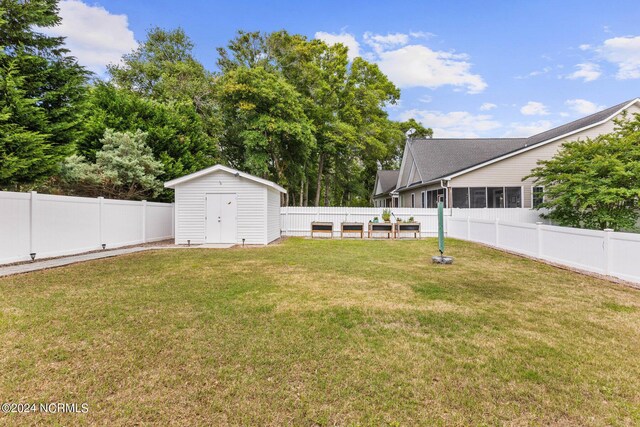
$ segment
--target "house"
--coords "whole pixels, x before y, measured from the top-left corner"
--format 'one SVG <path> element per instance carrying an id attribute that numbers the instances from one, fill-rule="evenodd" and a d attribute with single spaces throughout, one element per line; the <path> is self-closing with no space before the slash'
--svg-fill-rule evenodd
<path id="1" fill-rule="evenodd" d="M 394 190 L 387 191 L 390 185 L 383 186 L 379 173 L 374 193 L 374 201 L 393 199 L 393 206 L 428 208 L 436 207 L 439 199 L 443 199 L 447 208 L 531 208 L 542 202 L 544 189 L 535 185 L 532 179 L 523 180 L 537 165 L 537 161 L 551 159 L 565 142 L 594 137 L 613 131 L 615 125 L 614 120 L 625 112 L 629 114 L 640 113 L 640 97 L 555 128 L 526 138 L 416 139 L 407 141 Z"/>
<path id="2" fill-rule="evenodd" d="M 164 186 L 175 190 L 175 244 L 234 243 L 259 244 L 266 245 L 280 237 L 280 206 L 281 193 L 286 193 L 285 189 L 270 181 L 221 165 L 216 165 L 191 174 L 166 182 Z"/>
<path id="3" fill-rule="evenodd" d="M 376 175 L 373 197 L 374 207 L 392 207 L 393 200 L 391 194 L 396 187 L 400 170 L 379 170 Z"/>

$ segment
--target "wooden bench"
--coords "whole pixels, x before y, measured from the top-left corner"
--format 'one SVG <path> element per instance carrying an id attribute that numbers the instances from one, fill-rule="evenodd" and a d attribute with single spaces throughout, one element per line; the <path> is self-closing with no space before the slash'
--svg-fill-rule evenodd
<path id="1" fill-rule="evenodd" d="M 364 223 L 348 222 L 341 222 L 341 238 L 346 234 L 360 234 L 360 238 L 364 237 Z"/>
<path id="2" fill-rule="evenodd" d="M 399 238 L 401 232 L 410 233 L 414 233 L 414 238 L 418 238 L 420 234 L 420 222 L 400 222 L 396 223 L 395 232 L 396 238 Z"/>
<path id="3" fill-rule="evenodd" d="M 392 238 L 394 235 L 394 223 L 376 223 L 370 222 L 368 228 L 368 238 L 372 238 L 372 233 L 387 233 L 387 238 Z"/>
<path id="4" fill-rule="evenodd" d="M 319 222 L 315 221 L 311 223 L 311 235 L 312 239 L 314 237 L 314 233 L 323 233 L 327 234 L 328 233 L 332 238 L 333 236 L 333 222 Z"/>

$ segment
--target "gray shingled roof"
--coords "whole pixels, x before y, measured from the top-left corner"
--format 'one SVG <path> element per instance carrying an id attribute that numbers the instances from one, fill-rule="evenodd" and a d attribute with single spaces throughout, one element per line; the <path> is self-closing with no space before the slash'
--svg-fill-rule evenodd
<path id="1" fill-rule="evenodd" d="M 634 100 L 630 100 L 569 123 L 526 138 L 497 138 L 475 139 L 417 139 L 410 142 L 416 163 L 420 174 L 421 182 L 408 184 L 411 186 L 436 180 L 515 151 L 542 143 L 599 122 L 607 118 Z"/>
<path id="2" fill-rule="evenodd" d="M 433 139 L 415 140 L 411 142 L 411 147 L 422 182 L 428 182 L 500 156 L 504 154 L 524 147 L 527 142 L 527 138 L 518 138 L 508 139 L 501 138 L 497 139 Z"/>
<path id="3" fill-rule="evenodd" d="M 377 175 L 378 179 L 381 185 L 382 191 L 381 193 L 377 193 L 376 196 L 388 193 L 395 189 L 397 182 L 399 174 L 399 170 L 378 170 Z"/>

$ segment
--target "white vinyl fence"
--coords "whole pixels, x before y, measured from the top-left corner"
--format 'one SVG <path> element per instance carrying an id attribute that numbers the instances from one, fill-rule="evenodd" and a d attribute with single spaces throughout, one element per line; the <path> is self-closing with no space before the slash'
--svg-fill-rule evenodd
<path id="1" fill-rule="evenodd" d="M 640 283 L 640 234 L 615 232 L 611 230 L 597 231 L 547 225 L 541 223 L 533 224 L 508 222 L 498 219 L 490 220 L 482 219 L 449 217 L 448 232 L 450 237 L 477 242 L 550 261 L 559 264 L 584 270 L 613 276 L 630 281 Z"/>
<path id="2" fill-rule="evenodd" d="M 281 212 L 281 228 L 283 235 L 294 236 L 310 236 L 311 221 L 333 222 L 333 236 L 340 236 L 340 223 L 345 222 L 360 222 L 366 224 L 376 216 L 381 221 L 383 208 L 331 207 L 282 207 Z M 448 228 L 448 217 L 489 219 L 493 220 L 497 218 L 517 222 L 526 222 L 533 223 L 540 221 L 539 212 L 529 209 L 517 209 L 444 209 L 445 223 L 445 233 Z M 431 237 L 437 235 L 437 209 L 411 208 L 390 208 L 393 215 L 391 219 L 393 222 L 397 217 L 405 221 L 412 217 L 421 224 L 421 237 Z"/>
<path id="3" fill-rule="evenodd" d="M 104 243 L 109 248 L 162 240 L 172 238 L 174 234 L 173 204 L 138 201 L 132 201 L 49 195 L 32 193 L 0 192 L 0 264 L 21 261 L 30 260 L 33 253 L 38 258 L 60 256 L 100 249 Z"/>
<path id="4" fill-rule="evenodd" d="M 358 222 L 366 224 L 376 216 L 382 222 L 382 212 L 384 208 L 337 207 L 336 207 L 282 207 L 281 212 L 281 228 L 283 235 L 294 236 L 311 236 L 311 222 L 315 221 L 328 222 L 333 222 L 333 236 L 340 236 L 341 222 Z M 396 217 L 406 221 L 412 216 L 416 222 L 421 222 L 421 237 L 437 236 L 437 209 L 403 208 L 393 208 L 391 220 L 395 222 Z M 445 215 L 450 215 L 450 209 L 445 209 Z"/>
<path id="5" fill-rule="evenodd" d="M 525 208 L 475 208 L 467 209 L 455 208 L 451 210 L 451 216 L 457 218 L 466 218 L 468 217 L 477 219 L 494 220 L 497 218 L 503 221 L 526 223 L 535 223 L 541 221 L 547 223 L 549 221 L 540 219 L 541 211 Z"/>

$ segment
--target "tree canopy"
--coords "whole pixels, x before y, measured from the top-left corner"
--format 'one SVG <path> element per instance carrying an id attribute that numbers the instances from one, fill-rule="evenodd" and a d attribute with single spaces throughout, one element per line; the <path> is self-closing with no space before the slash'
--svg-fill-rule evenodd
<path id="1" fill-rule="evenodd" d="M 431 130 L 412 120 L 402 123 L 390 120 L 385 108 L 398 102 L 401 92 L 374 64 L 360 58 L 349 60 L 347 47 L 282 31 L 267 33 L 241 31 L 226 46 L 218 49 L 217 71 L 208 71 L 193 55 L 194 44 L 182 29 L 151 28 L 135 50 L 123 56 L 122 61 L 108 66 L 107 75 L 88 80 L 89 75 L 64 48 L 64 39 L 44 35 L 36 29 L 60 24 L 56 0 L 0 0 L 2 44 L 0 63 L 0 188 L 39 188 L 54 192 L 59 184 L 69 192 L 74 182 L 78 185 L 75 194 L 109 190 L 97 184 L 99 161 L 105 154 L 105 142 L 131 135 L 144 135 L 144 145 L 162 168 L 154 178 L 167 181 L 220 162 L 277 182 L 289 189 L 288 205 L 369 205 L 377 168 L 399 168 L 407 128 L 415 128 L 420 136 L 431 136 Z M 158 200 L 171 200 L 173 192 L 156 190 L 143 193 Z M 129 197 L 138 197 L 140 185 L 136 184 Z M 73 173 L 93 178 L 71 180 Z M 128 194 L 122 187 L 117 194 Z"/>
<path id="2" fill-rule="evenodd" d="M 158 195 L 163 187 L 161 181 L 157 177 L 162 174 L 163 167 L 162 163 L 154 159 L 153 153 L 146 143 L 147 134 L 141 131 L 131 132 L 116 132 L 107 128 L 101 141 L 102 147 L 95 153 L 95 162 L 90 161 L 79 155 L 72 155 L 66 159 L 60 175 L 61 183 L 68 193 L 83 196 L 104 196 L 112 198 L 140 200 Z"/>
<path id="3" fill-rule="evenodd" d="M 640 115 L 635 114 L 633 118 L 625 117 L 617 122 L 615 130 L 611 133 L 601 135 L 593 139 L 565 143 L 557 154 L 550 160 L 538 162 L 539 166 L 527 178 L 534 178 L 537 185 L 544 186 L 544 202 L 537 208 L 546 208 L 550 211 L 545 216 L 562 225 L 595 229 L 613 228 L 617 230 L 634 229 L 640 215 Z"/>
<path id="4" fill-rule="evenodd" d="M 57 172 L 64 158 L 73 153 L 74 145 L 82 132 L 83 98 L 89 73 L 77 63 L 75 58 L 69 55 L 62 38 L 47 36 L 37 29 L 51 27 L 60 23 L 56 1 L 50 0 L 32 1 L 0 0 L 0 188 L 19 189 L 40 183 Z"/>

